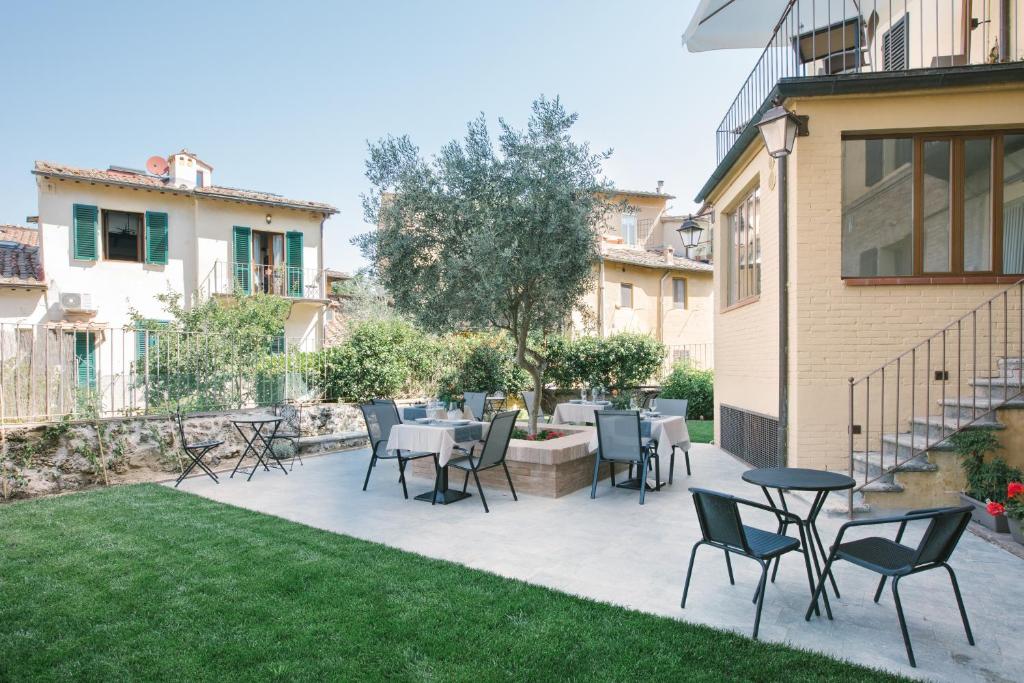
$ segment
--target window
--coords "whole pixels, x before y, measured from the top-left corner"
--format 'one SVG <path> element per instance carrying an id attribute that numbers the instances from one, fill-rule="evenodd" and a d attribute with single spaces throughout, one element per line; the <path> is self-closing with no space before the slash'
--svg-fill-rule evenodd
<path id="1" fill-rule="evenodd" d="M 142 247 L 143 239 L 142 234 L 143 214 L 103 210 L 103 236 L 106 259 L 111 260 L 134 261 L 143 262 L 143 254 Z"/>
<path id="2" fill-rule="evenodd" d="M 725 214 L 726 228 L 726 301 L 729 306 L 757 296 L 760 292 L 761 260 L 761 248 L 759 228 L 759 190 L 755 189 L 731 211 Z"/>
<path id="3" fill-rule="evenodd" d="M 635 214 L 624 213 L 621 217 L 621 231 L 623 242 L 628 245 L 632 246 L 637 244 L 637 218 Z"/>
<path id="4" fill-rule="evenodd" d="M 633 284 L 622 283 L 620 286 L 620 307 L 632 309 L 633 307 Z"/>
<path id="5" fill-rule="evenodd" d="M 195 183 L 197 187 L 204 187 L 204 173 L 200 170 L 196 170 L 196 178 Z"/>
<path id="6" fill-rule="evenodd" d="M 93 390 L 97 389 L 97 356 L 95 346 L 96 339 L 94 332 L 82 331 L 72 332 L 74 346 L 76 385 L 81 389 Z"/>
<path id="7" fill-rule="evenodd" d="M 687 292 L 686 288 L 687 282 L 685 278 L 674 278 L 672 282 L 673 290 L 673 307 L 683 309 L 687 307 Z"/>
<path id="8" fill-rule="evenodd" d="M 924 134 L 865 139 L 844 138 L 842 162 L 842 277 L 896 277 L 950 275 L 958 276 L 1024 274 L 1024 133 L 971 133 Z"/>

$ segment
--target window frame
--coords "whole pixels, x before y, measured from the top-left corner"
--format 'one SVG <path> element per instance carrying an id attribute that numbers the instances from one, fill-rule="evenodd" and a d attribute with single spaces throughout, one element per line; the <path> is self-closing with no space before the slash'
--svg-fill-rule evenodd
<path id="1" fill-rule="evenodd" d="M 634 212 L 623 211 L 620 217 L 620 222 L 619 231 L 624 245 L 631 246 L 637 246 L 639 242 L 639 221 L 638 214 Z M 628 241 L 625 229 L 625 223 L 627 218 L 631 219 L 632 223 L 632 241 Z"/>
<path id="2" fill-rule="evenodd" d="M 620 294 L 619 309 L 625 309 L 634 310 L 635 298 L 634 297 L 635 292 L 633 283 L 619 283 Z M 629 301 L 628 305 L 624 303 L 624 297 L 628 291 Z"/>
<path id="3" fill-rule="evenodd" d="M 1024 129 L 1019 128 L 983 129 L 916 132 L 891 132 L 864 134 L 842 134 L 842 142 L 900 138 L 912 140 L 912 217 L 913 272 L 908 275 L 874 276 L 841 276 L 845 284 L 976 283 L 1011 283 L 1020 280 L 1020 275 L 1008 275 L 1003 272 L 1003 166 L 1004 139 L 1006 135 L 1023 135 Z M 924 201 L 923 194 L 924 172 L 924 144 L 928 141 L 949 141 L 951 149 L 950 184 L 950 246 L 948 271 L 924 271 Z M 965 200 L 966 173 L 965 142 L 971 139 L 989 139 L 991 143 L 990 193 L 991 249 L 990 269 L 983 271 L 968 271 L 964 270 Z"/>
<path id="4" fill-rule="evenodd" d="M 684 310 L 688 309 L 688 278 L 684 277 L 672 277 L 672 300 L 673 308 L 676 309 Z M 682 283 L 682 293 L 683 295 L 681 300 L 676 300 L 676 283 Z"/>
<path id="5" fill-rule="evenodd" d="M 723 312 L 749 304 L 759 300 L 762 285 L 760 268 L 756 270 L 752 267 L 761 265 L 760 257 L 763 257 L 758 248 L 761 236 L 760 195 L 760 182 L 759 178 L 738 195 L 739 199 L 732 204 L 728 210 L 722 212 L 725 228 L 723 237 L 724 243 L 725 266 L 722 284 L 724 288 L 723 305 Z M 744 230 L 750 233 L 750 238 L 744 241 L 741 249 L 737 243 L 735 229 L 735 223 L 738 213 L 749 209 L 754 216 L 755 224 L 751 227 L 747 215 Z M 754 250 L 754 258 L 750 260 L 751 268 L 745 275 L 740 271 L 741 263 L 750 258 L 749 250 Z M 730 296 L 731 285 L 734 274 L 736 278 L 736 299 L 732 300 Z"/>
<path id="6" fill-rule="evenodd" d="M 110 209 L 102 208 L 100 212 L 100 218 L 102 242 L 103 260 L 125 263 L 136 263 L 145 264 L 145 237 L 146 227 L 145 212 L 138 212 L 119 209 Z M 110 256 L 109 239 L 109 215 L 114 213 L 137 216 L 139 222 L 137 236 L 136 255 L 135 259 L 118 258 Z"/>

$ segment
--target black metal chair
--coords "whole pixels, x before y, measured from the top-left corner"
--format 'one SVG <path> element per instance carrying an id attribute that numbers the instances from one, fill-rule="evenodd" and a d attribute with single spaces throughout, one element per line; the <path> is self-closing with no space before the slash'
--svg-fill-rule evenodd
<path id="1" fill-rule="evenodd" d="M 474 456 L 476 446 L 465 456 L 450 460 L 449 465 L 458 469 L 466 471 L 463 492 L 467 490 L 470 473 L 474 478 L 486 513 L 489 510 L 479 478 L 478 473 L 484 470 L 500 466 L 503 468 L 514 500 L 518 500 L 505 459 L 507 454 L 508 447 L 519 410 L 500 412 L 491 421 L 488 433 L 480 452 L 480 456 Z"/>
<path id="2" fill-rule="evenodd" d="M 681 417 L 685 420 L 687 416 L 688 404 L 688 399 L 669 399 L 657 398 L 657 411 L 664 415 L 677 416 Z M 673 483 L 675 453 L 678 447 L 673 444 L 670 459 L 668 484 Z M 691 477 L 691 468 L 688 450 L 683 450 L 687 475 Z"/>
<path id="3" fill-rule="evenodd" d="M 382 405 L 391 406 L 394 410 L 398 419 L 398 422 L 401 423 L 404 421 L 401 412 L 398 407 L 396 401 L 392 399 L 372 399 L 372 403 L 375 405 Z"/>
<path id="4" fill-rule="evenodd" d="M 191 461 L 183 469 L 182 474 L 176 479 L 175 488 L 179 485 L 191 472 L 197 466 L 205 472 L 215 483 L 219 483 L 218 477 L 202 460 L 209 452 L 223 444 L 224 440 L 213 440 L 191 443 L 186 442 L 183 423 L 184 419 L 182 413 L 176 413 L 172 416 L 175 420 L 182 450 Z"/>
<path id="5" fill-rule="evenodd" d="M 727 494 L 699 488 L 691 488 L 703 538 L 692 547 L 680 608 L 685 608 L 696 552 L 701 545 L 709 545 L 724 551 L 730 583 L 735 585 L 730 556 L 731 552 L 757 561 L 761 568 L 761 575 L 753 600 L 757 604 L 752 637 L 757 640 L 769 567 L 772 560 L 792 551 L 800 552 L 804 557 L 810 592 L 814 595 L 814 581 L 803 523 L 797 515 L 759 503 Z M 790 520 L 796 525 L 800 533 L 800 539 L 744 525 L 739 510 L 740 505 L 762 510 Z M 831 614 L 828 599 L 826 594 L 823 598 L 827 613 Z M 816 597 L 811 607 L 817 609 Z"/>
<path id="6" fill-rule="evenodd" d="M 971 645 L 975 644 L 955 574 L 948 562 L 971 518 L 971 506 L 914 510 L 901 516 L 849 521 L 841 527 L 813 596 L 811 608 L 818 594 L 823 593 L 824 577 L 830 574 L 831 565 L 837 560 L 844 560 L 882 575 L 873 600 L 878 602 L 887 579 L 893 578 L 891 589 L 910 665 L 917 667 L 898 591 L 898 583 L 903 577 L 941 567 L 948 572 L 968 641 Z M 851 528 L 894 523 L 900 524 L 895 540 L 874 536 L 843 542 L 846 531 Z M 928 521 L 928 526 L 915 548 L 901 543 L 907 524 L 916 521 Z M 810 620 L 810 607 L 804 618 Z"/>
<path id="7" fill-rule="evenodd" d="M 295 461 L 298 460 L 301 466 L 305 466 L 299 453 L 299 441 L 301 437 L 302 402 L 280 404 L 276 409 L 275 416 L 284 418 L 283 429 L 279 428 L 271 437 L 268 455 L 280 461 L 288 459 L 288 456 L 280 456 L 273 448 L 274 442 L 280 440 L 291 445 L 292 451 L 289 464 L 289 470 L 293 469 Z"/>
<path id="8" fill-rule="evenodd" d="M 655 477 L 660 489 L 660 466 L 657 454 L 650 439 L 644 439 L 641 434 L 639 411 L 621 410 L 599 410 L 594 412 L 598 439 L 598 448 L 596 453 L 591 494 L 591 499 L 595 498 L 601 462 L 609 462 L 611 485 L 615 487 L 615 473 L 614 469 L 616 464 L 629 464 L 631 470 L 634 463 L 640 467 L 639 482 L 639 504 L 644 505 L 646 487 L 646 481 L 649 470 L 650 461 L 654 459 L 655 469 Z"/>
<path id="9" fill-rule="evenodd" d="M 527 410 L 528 416 L 532 417 L 535 392 L 529 391 L 522 391 L 521 394 Z M 542 407 L 540 407 L 537 417 L 537 423 L 549 423 L 552 417 L 545 415 Z"/>
<path id="10" fill-rule="evenodd" d="M 432 457 L 436 460 L 436 454 L 418 451 L 410 452 L 403 452 L 399 450 L 391 452 L 387 451 L 387 443 L 392 427 L 398 424 L 397 413 L 392 405 L 380 404 L 362 404 L 360 408 L 364 417 L 371 446 L 371 456 L 362 490 L 366 490 L 371 473 L 378 460 L 391 459 L 397 459 L 399 466 L 399 480 L 402 485 L 404 498 L 408 499 L 407 487 L 404 474 L 405 466 L 408 461 L 426 457 Z"/>
<path id="11" fill-rule="evenodd" d="M 465 407 L 469 409 L 475 420 L 480 421 L 484 420 L 486 408 L 486 392 L 464 392 L 463 396 Z"/>

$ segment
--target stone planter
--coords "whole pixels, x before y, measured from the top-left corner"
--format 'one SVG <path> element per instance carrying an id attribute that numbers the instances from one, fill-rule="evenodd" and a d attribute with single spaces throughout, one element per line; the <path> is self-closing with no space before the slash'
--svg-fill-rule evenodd
<path id="1" fill-rule="evenodd" d="M 1024 545 L 1024 529 L 1021 528 L 1024 522 L 1011 518 L 1007 518 L 1009 531 L 1013 539 L 1018 543 Z"/>
<path id="2" fill-rule="evenodd" d="M 961 504 L 973 506 L 972 519 L 977 522 L 990 529 L 999 533 L 1007 533 L 1009 529 L 1006 515 L 994 516 L 989 514 L 986 508 L 986 503 L 977 500 L 964 493 L 959 493 Z"/>

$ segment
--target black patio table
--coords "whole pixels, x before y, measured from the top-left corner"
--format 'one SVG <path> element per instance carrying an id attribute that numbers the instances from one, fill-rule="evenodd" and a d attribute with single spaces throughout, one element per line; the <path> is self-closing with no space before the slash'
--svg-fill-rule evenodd
<path id="1" fill-rule="evenodd" d="M 248 482 L 261 464 L 269 472 L 271 467 L 267 464 L 268 459 L 288 475 L 286 468 L 270 454 L 271 444 L 283 419 L 278 417 L 254 417 L 252 418 L 236 418 L 231 420 L 245 442 L 246 446 L 239 458 L 229 478 L 233 478 L 245 457 L 252 451 L 258 461 L 253 466 L 247 479 Z M 272 425 L 272 430 L 269 435 L 264 433 L 264 428 Z M 246 430 L 242 428 L 247 426 L 251 433 L 251 437 L 246 435 Z M 257 440 L 262 441 L 262 446 L 257 444 Z"/>
<path id="2" fill-rule="evenodd" d="M 768 489 L 777 489 L 782 511 L 789 512 L 783 491 L 815 491 L 815 496 L 807 516 L 802 522 L 807 530 L 808 546 L 818 580 L 820 581 L 827 555 L 815 524 L 829 492 L 851 489 L 855 484 L 855 480 L 848 476 L 834 472 L 804 468 L 761 468 L 745 471 L 741 477 L 744 481 L 761 487 L 771 507 L 780 510 Z M 777 533 L 785 534 L 789 525 L 797 523 L 778 515 L 779 528 Z M 835 578 L 829 570 L 829 577 L 837 599 L 839 594 Z M 779 562 L 777 558 L 771 578 L 774 583 L 777 574 Z"/>

